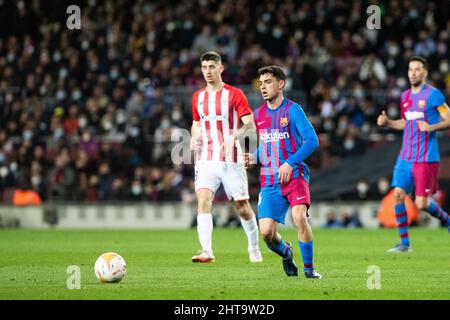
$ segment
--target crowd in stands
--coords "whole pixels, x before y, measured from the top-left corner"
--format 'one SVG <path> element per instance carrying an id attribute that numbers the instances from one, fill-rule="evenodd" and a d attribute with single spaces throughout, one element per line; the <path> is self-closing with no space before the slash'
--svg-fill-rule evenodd
<path id="1" fill-rule="evenodd" d="M 35 190 L 44 201 L 61 200 L 82 200 L 90 202 L 130 200 L 194 202 L 193 166 L 189 165 L 174 165 L 171 159 L 171 134 L 178 128 L 189 128 L 191 123 L 190 95 L 204 84 L 199 65 L 199 57 L 204 51 L 213 49 L 221 53 L 225 66 L 223 81 L 257 94 L 257 68 L 270 64 L 282 65 L 287 75 L 286 96 L 303 93 L 301 102 L 318 133 L 322 146 L 308 162 L 314 171 L 334 160 L 363 153 L 372 145 L 370 137 L 382 132 L 375 126 L 377 114 L 384 108 L 393 119 L 399 116 L 398 101 L 400 93 L 407 86 L 406 61 L 411 55 L 422 55 L 429 60 L 431 82 L 450 97 L 450 73 L 449 50 L 450 19 L 445 1 L 378 1 L 381 8 L 381 30 L 369 30 L 366 26 L 368 1 L 320 0 L 247 1 L 243 0 L 155 1 L 95 0 L 81 1 L 81 30 L 66 29 L 66 7 L 64 1 L 19 1 L 0 1 L 0 193 L 1 201 L 9 201 L 11 190 L 22 188 Z M 250 173 L 251 196 L 255 197 L 258 187 L 257 170 Z"/>

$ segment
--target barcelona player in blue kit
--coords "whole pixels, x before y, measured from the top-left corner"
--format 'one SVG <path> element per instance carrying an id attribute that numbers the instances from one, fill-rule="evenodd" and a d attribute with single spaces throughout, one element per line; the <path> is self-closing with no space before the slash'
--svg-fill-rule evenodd
<path id="1" fill-rule="evenodd" d="M 442 93 L 437 89 L 426 83 L 427 72 L 427 62 L 424 58 L 416 56 L 409 59 L 408 70 L 408 78 L 412 87 L 401 94 L 401 119 L 397 120 L 389 119 L 384 110 L 377 120 L 378 126 L 386 126 L 393 129 L 403 130 L 403 144 L 396 162 L 393 175 L 392 187 L 394 187 L 395 211 L 398 231 L 401 242 L 387 252 L 410 252 L 411 248 L 408 230 L 407 215 L 405 203 L 405 197 L 415 186 L 415 202 L 418 208 L 427 212 L 434 217 L 447 223 L 450 232 L 450 222 L 449 215 L 443 211 L 431 197 L 437 190 L 438 172 L 440 158 L 438 148 L 437 131 L 450 128 L 450 110 Z"/>
<path id="2" fill-rule="evenodd" d="M 260 231 L 269 249 L 282 257 L 282 262 L 285 273 L 289 276 L 298 276 L 298 269 L 293 259 L 294 250 L 290 243 L 283 240 L 277 230 L 278 223 L 284 224 L 287 211 L 291 207 L 293 221 L 297 229 L 299 245 L 303 261 L 305 277 L 319 279 L 323 277 L 315 270 L 313 262 L 313 236 L 311 227 L 308 221 L 308 209 L 310 205 L 309 182 L 309 170 L 304 161 L 319 145 L 317 136 L 311 124 L 308 120 L 301 106 L 283 97 L 283 91 L 286 81 L 286 77 L 282 69 L 276 66 L 271 66 L 258 69 L 260 89 L 263 98 L 266 102 L 254 112 L 254 117 L 259 136 L 259 144 L 257 150 L 254 154 L 245 153 L 245 161 L 246 167 L 254 163 L 260 163 L 261 167 L 261 190 L 258 203 L 258 216 Z"/>

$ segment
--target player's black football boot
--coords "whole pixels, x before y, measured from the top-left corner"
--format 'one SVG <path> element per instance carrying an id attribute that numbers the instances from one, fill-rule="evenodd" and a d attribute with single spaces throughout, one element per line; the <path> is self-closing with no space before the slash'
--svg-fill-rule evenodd
<path id="1" fill-rule="evenodd" d="M 289 253 L 288 257 L 282 259 L 283 268 L 287 276 L 298 276 L 298 269 L 293 259 L 293 249 L 290 243 L 288 242 L 286 242 L 286 246 L 288 247 Z"/>

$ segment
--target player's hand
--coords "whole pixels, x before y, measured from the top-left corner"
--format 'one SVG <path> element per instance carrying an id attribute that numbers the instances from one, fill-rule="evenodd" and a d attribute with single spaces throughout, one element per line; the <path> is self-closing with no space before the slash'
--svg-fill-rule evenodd
<path id="1" fill-rule="evenodd" d="M 291 175 L 293 171 L 293 169 L 290 164 L 286 162 L 278 168 L 278 175 L 279 183 L 282 184 L 288 183 L 291 177 Z"/>
<path id="2" fill-rule="evenodd" d="M 229 135 L 225 140 L 223 144 L 221 146 L 221 150 L 224 149 L 225 149 L 225 155 L 231 154 L 235 145 L 236 137 L 233 135 Z"/>
<path id="3" fill-rule="evenodd" d="M 254 154 L 249 153 L 245 153 L 243 154 L 244 158 L 244 166 L 246 170 L 256 163 L 255 159 L 253 155 Z"/>
<path id="4" fill-rule="evenodd" d="M 427 122 L 423 121 L 418 121 L 419 130 L 422 132 L 430 132 L 431 130 L 430 126 Z"/>
<path id="5" fill-rule="evenodd" d="M 378 116 L 377 120 L 377 124 L 378 126 L 382 126 L 386 125 L 389 119 L 385 111 L 383 110 L 381 114 Z"/>
<path id="6" fill-rule="evenodd" d="M 190 142 L 190 146 L 191 150 L 197 151 L 197 149 L 198 151 L 201 145 L 201 142 L 199 138 L 200 137 L 191 137 Z"/>

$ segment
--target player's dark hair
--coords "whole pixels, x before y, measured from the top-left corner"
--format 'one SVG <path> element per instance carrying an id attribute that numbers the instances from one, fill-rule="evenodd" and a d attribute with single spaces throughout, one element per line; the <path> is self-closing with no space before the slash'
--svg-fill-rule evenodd
<path id="1" fill-rule="evenodd" d="M 409 59 L 408 64 L 408 66 L 410 62 L 417 61 L 422 63 L 424 68 L 427 70 L 428 70 L 428 63 L 426 59 L 420 56 L 413 56 Z"/>
<path id="2" fill-rule="evenodd" d="M 221 63 L 222 61 L 220 54 L 214 51 L 209 51 L 202 54 L 202 56 L 200 58 L 200 63 L 204 61 L 214 61 L 218 63 Z"/>
<path id="3" fill-rule="evenodd" d="M 282 80 L 286 80 L 286 76 L 284 72 L 280 67 L 274 65 L 272 66 L 268 66 L 262 67 L 258 69 L 258 77 L 259 77 L 264 74 L 270 74 L 275 77 L 278 81 Z"/>

